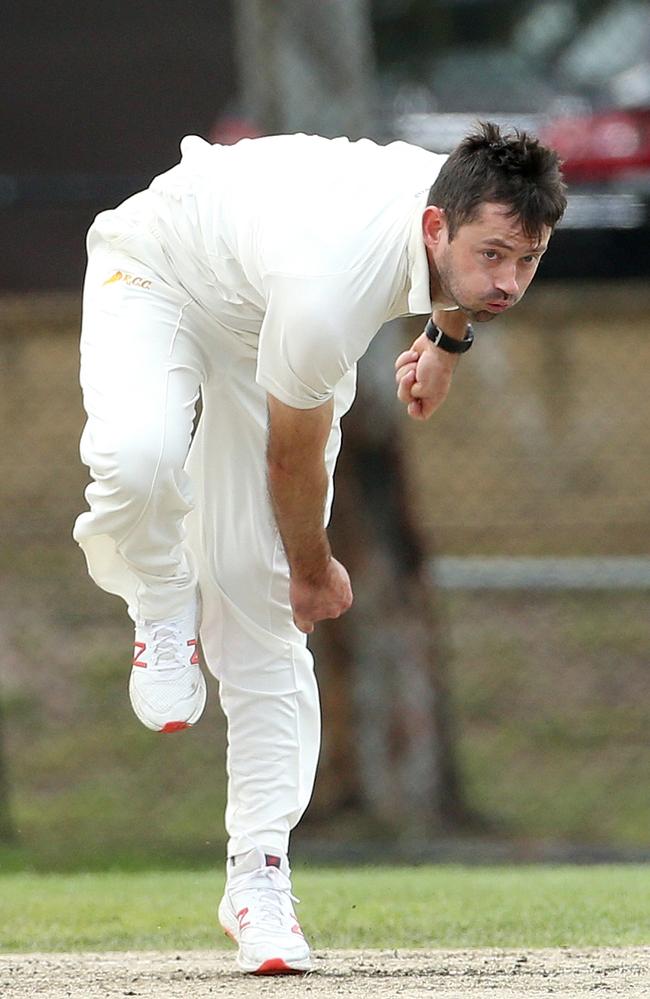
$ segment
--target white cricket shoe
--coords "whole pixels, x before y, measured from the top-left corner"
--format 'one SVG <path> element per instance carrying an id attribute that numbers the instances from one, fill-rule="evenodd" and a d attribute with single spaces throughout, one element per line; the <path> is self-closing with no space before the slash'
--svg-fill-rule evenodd
<path id="1" fill-rule="evenodd" d="M 207 695 L 206 682 L 200 668 L 197 645 L 198 617 L 197 601 L 193 602 L 185 615 L 175 619 L 155 621 L 137 621 L 135 628 L 134 654 L 129 686 L 130 699 L 134 712 L 143 724 L 154 731 L 173 732 L 190 727 L 200 718 L 205 706 Z"/>
<path id="2" fill-rule="evenodd" d="M 218 918 L 225 932 L 239 947 L 237 962 L 239 968 L 244 972 L 260 975 L 297 974 L 310 971 L 312 967 L 309 946 L 301 930 L 293 906 L 298 900 L 292 895 L 288 864 L 282 858 L 255 851 L 256 868 L 229 875 L 218 911 Z"/>

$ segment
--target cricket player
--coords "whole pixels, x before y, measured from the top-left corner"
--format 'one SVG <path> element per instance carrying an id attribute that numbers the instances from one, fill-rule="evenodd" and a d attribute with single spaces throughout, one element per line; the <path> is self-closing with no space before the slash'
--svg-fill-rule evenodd
<path id="1" fill-rule="evenodd" d="M 490 123 L 479 126 L 448 158 L 399 141 L 383 147 L 368 140 L 328 139 L 300 134 L 243 140 L 232 146 L 210 145 L 196 136 L 183 139 L 181 162 L 117 208 L 100 214 L 89 231 L 81 351 L 81 379 L 87 418 L 80 450 L 93 478 L 74 531 L 96 584 L 124 599 L 136 630 L 129 693 L 136 716 L 153 731 L 172 732 L 196 724 L 204 708 L 207 690 L 196 647 L 199 635 L 207 668 L 216 677 L 228 728 L 227 879 L 218 919 L 239 947 L 238 965 L 245 973 L 301 973 L 311 968 L 310 950 L 295 916 L 288 859 L 289 837 L 311 798 L 320 742 L 319 701 L 307 636 L 318 622 L 344 614 L 352 604 L 350 577 L 329 547 L 327 531 L 342 418 L 354 400 L 356 363 L 386 321 L 415 313 L 427 318 L 424 331 L 396 361 L 397 394 L 412 419 L 427 420 L 445 399 L 459 356 L 473 344 L 473 328 L 512 308 L 526 292 L 566 203 L 557 156 L 528 134 L 504 134 Z M 198 398 L 203 408 L 194 434 Z"/>

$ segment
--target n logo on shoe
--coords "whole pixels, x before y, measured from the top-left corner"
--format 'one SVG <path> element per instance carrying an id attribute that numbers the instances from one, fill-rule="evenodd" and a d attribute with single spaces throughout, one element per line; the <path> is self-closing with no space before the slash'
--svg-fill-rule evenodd
<path id="1" fill-rule="evenodd" d="M 187 641 L 187 646 L 194 649 L 193 653 L 189 661 L 191 665 L 199 665 L 199 658 L 196 639 L 192 639 Z"/>
<path id="2" fill-rule="evenodd" d="M 145 668 L 147 667 L 147 663 L 139 658 L 146 650 L 146 643 L 136 641 L 134 644 L 134 656 L 132 665 L 134 666 Z"/>
<path id="3" fill-rule="evenodd" d="M 244 922 L 245 918 L 248 914 L 249 910 L 247 906 L 239 911 L 236 915 L 238 921 L 240 933 L 245 928 L 250 926 L 250 921 Z"/>

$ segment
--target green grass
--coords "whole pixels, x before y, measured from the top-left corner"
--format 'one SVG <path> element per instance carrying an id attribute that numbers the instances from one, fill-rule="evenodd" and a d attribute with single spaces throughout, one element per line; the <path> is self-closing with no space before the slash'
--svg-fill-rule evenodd
<path id="1" fill-rule="evenodd" d="M 338 869 L 301 868 L 296 873 L 293 886 L 304 902 L 300 909 L 302 925 L 316 948 L 514 947 L 647 945 L 650 941 L 650 868 L 639 865 L 580 867 L 433 867 Z M 0 877 L 3 916 L 0 949 L 5 952 L 80 950 L 221 948 L 228 945 L 216 925 L 215 912 L 222 884 L 221 872 L 151 872 L 142 873 L 106 872 L 99 874 L 8 874 Z"/>
<path id="2" fill-rule="evenodd" d="M 503 835 L 622 846 L 647 846 L 650 826 L 650 796 L 647 791 L 647 774 L 650 770 L 650 674 L 647 668 L 647 650 L 650 644 L 650 620 L 644 609 L 647 598 L 643 593 L 558 593 L 497 592 L 476 594 L 451 593 L 444 598 L 453 646 L 451 677 L 455 721 L 460 738 L 457 747 L 468 802 Z"/>

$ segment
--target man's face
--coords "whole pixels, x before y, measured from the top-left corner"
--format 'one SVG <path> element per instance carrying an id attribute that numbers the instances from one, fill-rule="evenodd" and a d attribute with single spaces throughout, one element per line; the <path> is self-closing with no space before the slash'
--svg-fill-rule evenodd
<path id="1" fill-rule="evenodd" d="M 475 220 L 460 226 L 450 242 L 444 212 L 432 206 L 426 210 L 423 221 L 425 243 L 427 247 L 431 275 L 432 297 L 436 303 L 459 306 L 473 322 L 487 322 L 512 307 L 522 298 L 536 271 L 541 257 L 547 247 L 551 232 L 550 227 L 544 227 L 538 241 L 526 236 L 518 219 L 509 215 L 507 206 L 494 203 L 483 203 Z"/>

